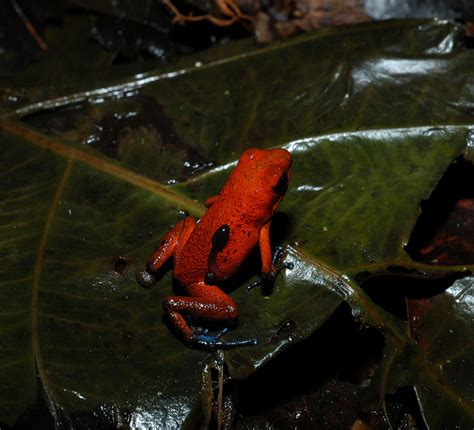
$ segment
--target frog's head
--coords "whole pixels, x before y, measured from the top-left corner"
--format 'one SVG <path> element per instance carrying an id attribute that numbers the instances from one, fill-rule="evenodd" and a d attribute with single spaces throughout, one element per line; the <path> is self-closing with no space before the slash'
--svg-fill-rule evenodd
<path id="1" fill-rule="evenodd" d="M 233 192 L 241 194 L 255 211 L 260 212 L 266 216 L 271 216 L 283 197 L 287 189 L 291 176 L 292 156 L 288 151 L 282 148 L 270 149 L 264 149 L 250 148 L 243 153 L 236 168 L 231 177 L 231 181 Z"/>

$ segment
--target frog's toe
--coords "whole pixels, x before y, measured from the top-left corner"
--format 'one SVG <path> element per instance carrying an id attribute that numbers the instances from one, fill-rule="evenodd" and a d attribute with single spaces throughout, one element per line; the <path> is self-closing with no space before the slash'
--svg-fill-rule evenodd
<path id="1" fill-rule="evenodd" d="M 232 341 L 222 342 L 222 346 L 221 344 L 220 349 L 228 349 L 236 347 L 247 346 L 254 346 L 258 344 L 257 339 L 245 339 L 243 340 L 238 340 Z"/>
<path id="2" fill-rule="evenodd" d="M 287 247 L 281 246 L 277 246 L 273 254 L 272 260 L 272 264 L 277 267 L 277 272 L 279 272 L 283 269 L 286 269 L 293 270 L 294 266 L 295 265 L 291 262 L 282 262 L 281 260 L 286 248 Z"/>
<path id="3" fill-rule="evenodd" d="M 139 284 L 143 287 L 147 288 L 151 288 L 156 282 L 157 281 L 155 277 L 147 271 L 145 270 L 141 272 L 137 272 L 135 276 Z"/>
<path id="4" fill-rule="evenodd" d="M 283 246 L 278 245 L 275 249 L 272 258 L 272 264 L 275 265 L 277 264 L 283 254 L 284 248 Z"/>
<path id="5" fill-rule="evenodd" d="M 263 274 L 259 275 L 256 281 L 246 287 L 246 292 L 247 292 L 257 287 L 263 286 L 261 287 L 267 288 L 272 287 L 276 277 L 276 273 L 261 273 Z"/>
<path id="6" fill-rule="evenodd" d="M 257 344 L 257 340 L 255 339 L 237 340 L 233 341 L 224 341 L 220 340 L 220 336 L 226 333 L 222 333 L 215 336 L 203 335 L 194 335 L 191 340 L 192 344 L 197 348 L 206 350 L 213 351 L 220 349 L 228 349 L 236 347 L 255 345 Z"/>
<path id="7" fill-rule="evenodd" d="M 228 328 L 224 328 L 224 329 L 218 332 L 215 336 L 216 338 L 220 338 L 224 335 L 230 331 L 230 329 Z"/>
<path id="8" fill-rule="evenodd" d="M 209 331 L 209 329 L 207 328 L 195 326 L 194 328 L 193 326 L 193 332 L 197 335 L 207 335 Z"/>

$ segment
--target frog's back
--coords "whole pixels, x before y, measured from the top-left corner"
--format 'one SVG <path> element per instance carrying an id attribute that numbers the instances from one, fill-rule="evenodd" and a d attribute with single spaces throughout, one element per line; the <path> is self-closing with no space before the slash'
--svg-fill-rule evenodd
<path id="1" fill-rule="evenodd" d="M 215 273 L 217 280 L 226 279 L 235 273 L 248 255 L 258 242 L 259 226 L 249 223 L 245 216 L 245 210 L 241 207 L 236 207 L 234 202 L 227 199 L 222 199 L 208 209 L 202 219 L 198 221 L 195 228 L 180 253 L 175 256 L 174 267 L 174 276 L 183 285 L 204 281 L 210 270 L 209 264 L 210 257 L 214 259 L 219 273 Z M 218 230 L 224 230 L 228 232 L 228 236 L 224 237 L 219 244 L 220 248 L 219 252 L 213 252 L 213 238 Z"/>

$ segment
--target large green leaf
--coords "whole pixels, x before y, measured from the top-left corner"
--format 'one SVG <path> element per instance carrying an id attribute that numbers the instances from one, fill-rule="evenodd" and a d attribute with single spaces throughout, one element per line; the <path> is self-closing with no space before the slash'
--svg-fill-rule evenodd
<path id="1" fill-rule="evenodd" d="M 434 370 L 434 377 L 426 378 L 423 374 L 415 376 L 417 395 L 423 407 L 423 413 L 426 421 L 430 428 L 450 427 L 469 428 L 474 423 L 474 405 L 473 401 L 474 381 L 469 375 L 474 374 L 474 345 L 472 341 L 472 335 L 474 323 L 474 278 L 471 276 L 455 282 L 446 292 L 435 298 L 431 307 L 419 323 L 419 331 L 426 340 L 425 353 L 431 365 L 427 371 Z M 440 315 L 444 316 L 440 322 Z"/>
<path id="2" fill-rule="evenodd" d="M 0 420 L 10 424 L 36 399 L 38 383 L 56 420 L 80 427 L 84 417 L 118 423 L 128 419 L 134 427 L 205 423 L 210 413 L 210 354 L 190 349 L 181 344 L 162 321 L 161 299 L 173 291 L 169 272 L 152 291 L 140 289 L 133 276 L 133 266 L 141 268 L 163 233 L 179 218 L 181 209 L 200 216 L 204 209 L 198 202 L 218 191 L 242 150 L 250 145 L 262 147 L 285 146 L 294 154 L 293 182 L 274 223 L 274 240 L 299 244 L 286 258 L 295 263 L 295 270 L 283 272 L 269 298 L 257 291 L 231 290 L 242 312 L 240 326 L 229 338 L 258 337 L 259 345 L 225 353 L 231 377 L 243 378 L 289 346 L 319 328 L 343 300 L 348 302 L 359 319 L 384 331 L 387 358 L 412 353 L 403 323 L 375 304 L 350 277 L 360 273 L 381 271 L 397 265 L 422 272 L 466 271 L 472 267 L 437 269 L 411 261 L 404 249 L 417 218 L 421 201 L 427 198 L 448 165 L 457 157 L 472 150 L 472 71 L 474 55 L 461 46 L 459 28 L 442 22 L 387 23 L 315 33 L 262 49 L 182 68 L 146 74 L 106 87 L 16 106 L 8 113 L 42 129 L 49 137 L 10 119 L 1 119 L 2 224 L 0 246 L 4 261 L 0 283 L 4 306 L 1 334 L 2 358 Z M 114 140 L 86 145 L 95 125 L 113 124 Z M 232 287 L 247 283 L 256 270 L 246 267 Z M 421 383 L 431 372 L 419 372 L 419 379 L 393 378 L 406 383 Z M 120 255 L 129 270 L 118 274 L 114 265 Z M 198 163 L 200 168 L 179 170 L 184 163 Z M 417 369 L 432 369 L 424 356 Z M 139 117 L 134 123 L 124 119 L 128 111 Z M 203 173 L 195 173 L 212 161 L 214 166 Z"/>
<path id="3" fill-rule="evenodd" d="M 28 404 L 34 403 L 37 389 L 36 372 L 46 393 L 49 406 L 61 420 L 70 419 L 75 414 L 96 409 L 103 413 L 112 406 L 132 413 L 134 420 L 153 423 L 182 422 L 194 404 L 199 404 L 203 367 L 194 365 L 205 359 L 202 353 L 185 348 L 169 334 L 161 319 L 160 301 L 163 289 L 150 292 L 137 287 L 132 270 L 121 277 L 114 269 L 114 259 L 122 255 L 136 255 L 140 264 L 149 252 L 143 247 L 153 234 L 165 233 L 166 226 L 174 222 L 177 215 L 176 205 L 156 193 L 129 180 L 119 170 L 113 174 L 94 157 L 92 164 L 69 151 L 67 158 L 55 156 L 56 146 L 49 147 L 53 151 L 30 144 L 50 141 L 32 138 L 24 139 L 3 134 L 1 143 L 10 150 L 2 152 L 2 252 L 4 264 L 2 268 L 2 292 L 4 306 L 2 333 L 3 356 L 1 420 L 12 423 Z M 162 283 L 170 285 L 172 279 L 168 276 Z"/>

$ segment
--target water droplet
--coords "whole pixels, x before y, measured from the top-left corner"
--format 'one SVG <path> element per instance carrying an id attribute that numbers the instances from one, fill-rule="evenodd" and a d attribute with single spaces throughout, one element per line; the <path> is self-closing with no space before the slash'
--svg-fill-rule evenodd
<path id="1" fill-rule="evenodd" d="M 467 149 L 470 150 L 474 150 L 474 131 L 472 130 L 471 130 L 467 133 L 466 137 L 466 141 Z"/>

